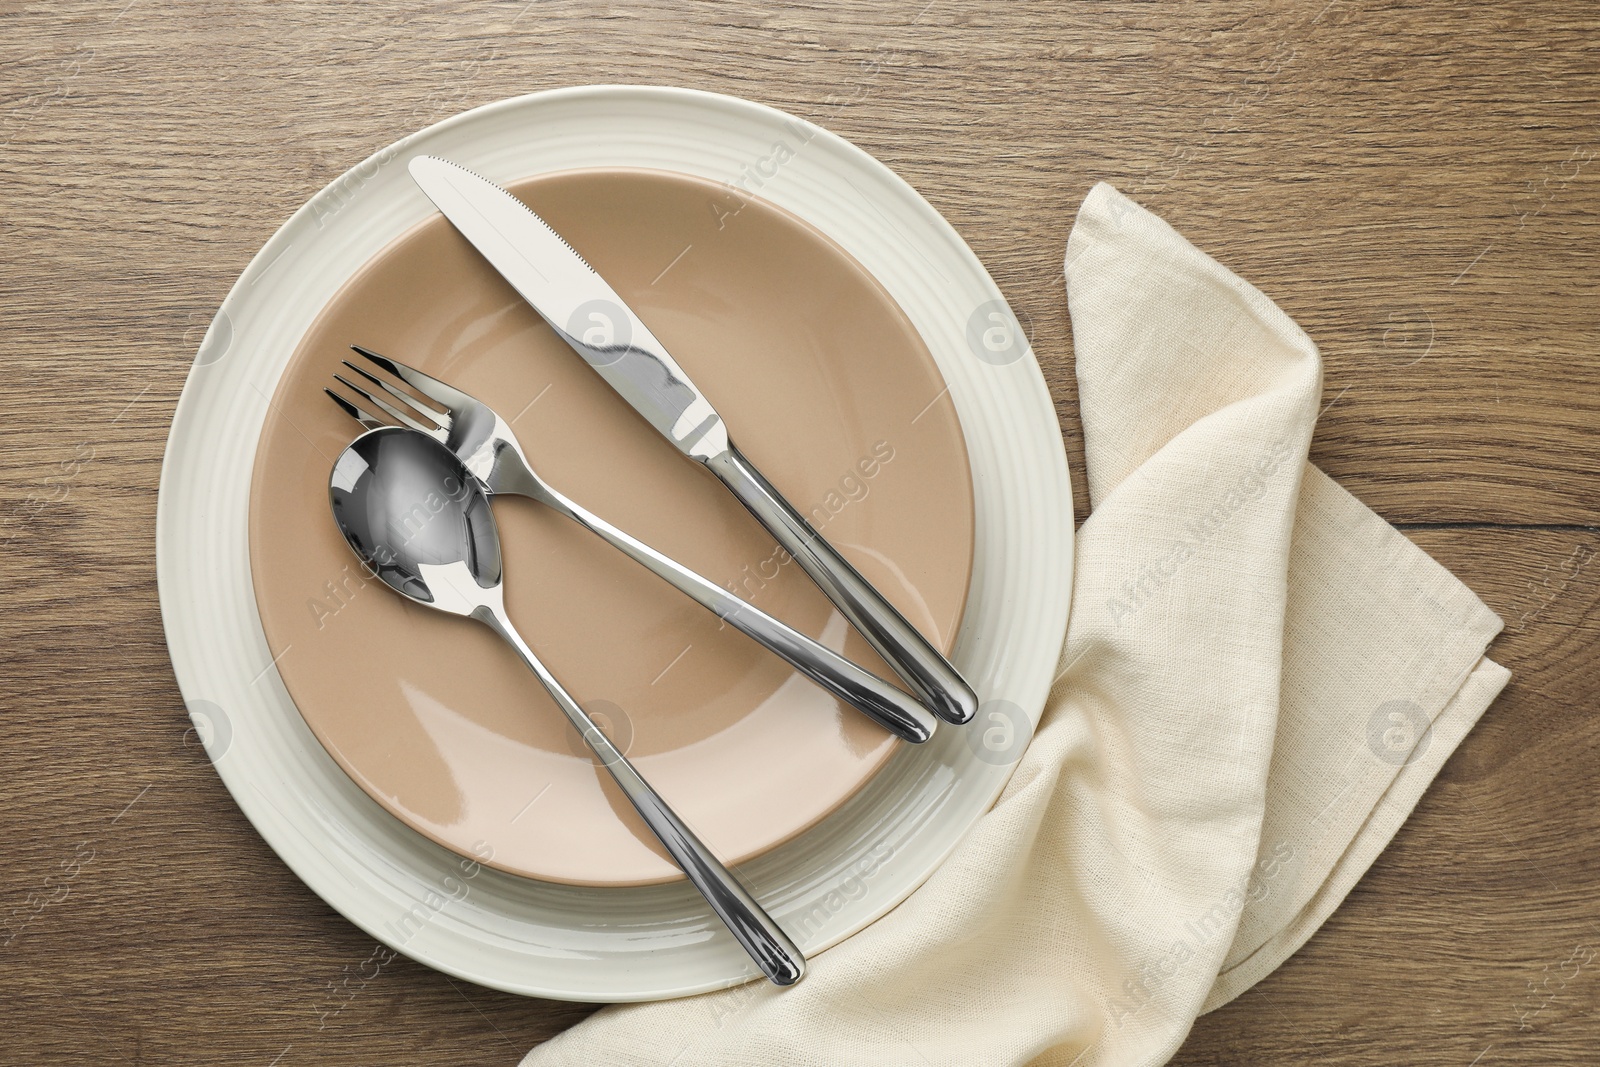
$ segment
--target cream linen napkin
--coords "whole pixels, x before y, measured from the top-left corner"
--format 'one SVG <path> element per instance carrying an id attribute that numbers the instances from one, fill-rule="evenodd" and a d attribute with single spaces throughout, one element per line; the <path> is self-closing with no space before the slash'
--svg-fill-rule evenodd
<path id="1" fill-rule="evenodd" d="M 1074 604 L 1060 671 L 1037 732 L 1003 795 L 936 875 L 890 915 L 814 960 L 805 981 L 786 991 L 756 985 L 683 1000 L 608 1008 L 527 1055 L 525 1067 L 560 1065 L 1155 1065 L 1173 1056 L 1197 1016 L 1240 994 L 1306 941 L 1385 846 L 1448 755 L 1510 676 L 1482 654 L 1502 623 L 1467 588 L 1306 460 L 1322 382 L 1313 342 L 1265 296 L 1196 249 L 1159 219 L 1102 183 L 1085 200 L 1067 246 L 1066 267 L 1093 512 L 1078 533 Z"/>

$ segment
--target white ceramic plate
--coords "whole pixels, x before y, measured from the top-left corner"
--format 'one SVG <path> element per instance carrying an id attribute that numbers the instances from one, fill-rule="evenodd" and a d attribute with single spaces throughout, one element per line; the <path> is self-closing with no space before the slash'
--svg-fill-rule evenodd
<path id="1" fill-rule="evenodd" d="M 1063 640 L 1070 597 L 1073 529 L 1069 478 L 1054 408 L 1031 351 L 997 288 L 959 236 L 916 192 L 866 153 L 803 120 L 739 99 L 672 88 L 608 86 L 558 90 L 508 100 L 453 117 L 380 151 L 319 192 L 276 233 L 242 274 L 207 332 L 178 405 L 163 467 L 157 523 L 157 560 L 162 612 L 177 679 L 220 775 L 259 833 L 315 892 L 372 936 L 422 962 L 473 982 L 523 994 L 593 1002 L 656 999 L 702 992 L 748 979 L 757 973 L 687 883 L 601 890 L 525 880 L 474 864 L 414 833 L 368 798 L 322 749 L 287 696 L 265 641 L 251 589 L 246 532 L 251 468 L 265 413 L 285 364 L 318 311 L 362 264 L 433 210 L 412 186 L 404 164 L 415 154 L 443 155 L 503 183 L 539 173 L 590 166 L 640 166 L 679 171 L 741 187 L 787 208 L 832 237 L 878 278 L 918 327 L 948 385 L 968 445 L 976 498 L 976 560 L 954 659 L 985 702 L 977 723 L 943 730 L 927 746 L 904 746 L 872 782 L 815 828 L 740 868 L 740 875 L 809 955 L 838 942 L 892 909 L 932 873 L 1002 789 L 1044 702 Z"/>

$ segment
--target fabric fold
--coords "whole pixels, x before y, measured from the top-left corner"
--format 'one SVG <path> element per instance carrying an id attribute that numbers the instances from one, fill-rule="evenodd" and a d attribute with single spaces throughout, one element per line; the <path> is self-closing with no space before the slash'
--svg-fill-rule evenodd
<path id="1" fill-rule="evenodd" d="M 1507 672 L 1482 656 L 1500 622 L 1474 595 L 1414 545 L 1306 461 L 1322 385 L 1314 343 L 1269 299 L 1104 183 L 1087 196 L 1067 245 L 1066 279 L 1076 350 L 1092 512 L 1076 537 L 1075 598 L 1060 670 L 1034 737 L 1003 794 L 934 877 L 887 917 L 813 960 L 809 977 L 791 990 L 748 987 L 683 1000 L 608 1008 L 529 1054 L 524 1064 L 886 1065 L 1155 1064 L 1172 1057 L 1198 1014 L 1237 996 L 1307 940 L 1387 843 L 1450 752 L 1505 683 Z"/>

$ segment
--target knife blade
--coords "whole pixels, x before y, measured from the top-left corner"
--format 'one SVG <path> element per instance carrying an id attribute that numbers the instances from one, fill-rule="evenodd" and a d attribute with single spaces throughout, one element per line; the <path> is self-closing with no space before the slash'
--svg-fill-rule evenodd
<path id="1" fill-rule="evenodd" d="M 929 708 L 948 722 L 967 723 L 977 711 L 977 699 L 971 687 L 938 651 L 830 545 L 732 443 L 720 415 L 639 317 L 592 267 L 537 214 L 500 186 L 452 162 L 429 156 L 416 156 L 407 164 L 415 183 L 456 228 L 567 343 L 579 353 L 642 417 L 684 454 L 706 466 L 735 494 Z"/>
<path id="2" fill-rule="evenodd" d="M 688 456 L 712 455 L 726 448 L 726 433 L 719 416 L 649 329 L 595 270 L 534 212 L 502 188 L 457 165 L 434 157 L 418 156 L 409 163 L 410 173 L 429 199 L 566 342 L 579 352 L 646 420 Z"/>

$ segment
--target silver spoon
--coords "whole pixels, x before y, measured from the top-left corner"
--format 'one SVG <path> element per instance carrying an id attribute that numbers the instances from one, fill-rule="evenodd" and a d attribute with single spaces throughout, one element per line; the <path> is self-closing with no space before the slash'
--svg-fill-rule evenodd
<path id="1" fill-rule="evenodd" d="M 330 498 L 335 519 L 351 547 L 380 580 L 416 603 L 483 622 L 516 650 L 607 769 L 654 834 L 767 977 L 780 987 L 795 983 L 805 971 L 802 953 L 740 884 L 646 782 L 524 642 L 505 612 L 502 588 L 502 562 L 497 529 L 487 497 L 451 451 L 424 433 L 388 426 L 362 434 L 338 457 L 330 479 Z"/>

